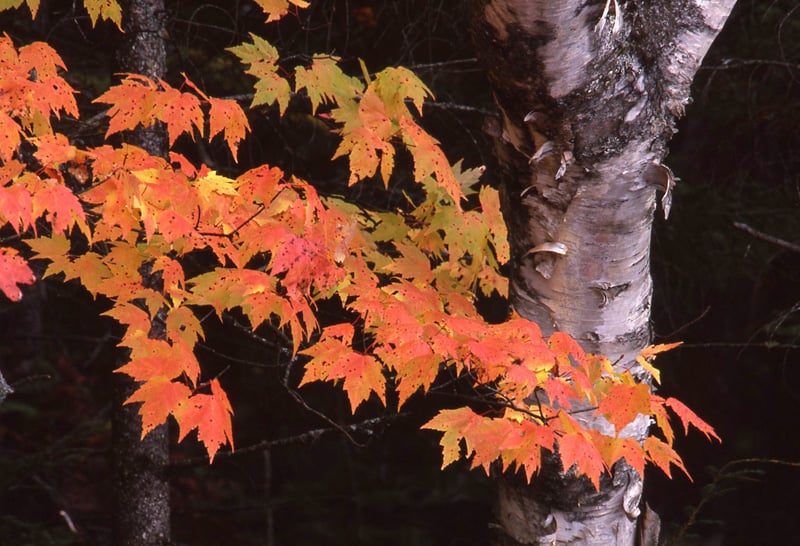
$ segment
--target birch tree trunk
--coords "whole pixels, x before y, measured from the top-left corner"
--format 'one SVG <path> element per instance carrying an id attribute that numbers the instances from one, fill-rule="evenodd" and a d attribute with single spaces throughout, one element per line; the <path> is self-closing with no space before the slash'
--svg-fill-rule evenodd
<path id="1" fill-rule="evenodd" d="M 577 339 L 587 351 L 606 355 L 616 366 L 633 369 L 641 381 L 650 381 L 641 368 L 636 369 L 635 357 L 651 342 L 650 313 L 652 290 L 649 266 L 650 237 L 657 190 L 663 191 L 662 207 L 668 215 L 673 177 L 662 164 L 669 140 L 689 98 L 691 82 L 707 50 L 725 22 L 736 0 L 473 0 L 473 39 L 493 90 L 500 118 L 488 127 L 495 139 L 503 208 L 511 246 L 511 303 L 520 314 L 538 323 L 544 332 L 565 331 Z M 497 506 L 497 543 L 505 545 L 557 544 L 630 545 L 657 541 L 657 525 L 642 524 L 641 492 L 642 478 L 627 465 L 618 464 L 597 493 L 587 479 L 574 479 L 555 459 L 549 461 L 530 486 L 510 477 L 500 478 Z M 648 433 L 649 419 L 642 418 L 623 432 L 642 441 Z M 586 418 L 590 426 L 604 431 L 610 425 L 591 415 Z"/>
<path id="2" fill-rule="evenodd" d="M 166 425 L 160 425 L 141 440 L 141 419 L 136 405 L 122 405 L 135 389 L 135 383 L 127 376 L 115 373 L 114 413 L 112 419 L 112 447 L 114 490 L 115 501 L 113 523 L 114 543 L 120 546 L 156 546 L 170 543 L 170 519 L 169 484 L 165 473 L 169 459 L 168 429 Z M 163 78 L 166 72 L 165 25 L 166 14 L 163 0 L 129 0 L 122 3 L 124 36 L 118 55 L 121 71 L 140 74 L 153 78 Z M 146 150 L 153 155 L 167 156 L 167 135 L 162 125 L 149 128 L 140 128 L 125 134 L 126 141 Z M 150 337 L 164 338 L 164 331 L 162 322 L 153 321 Z M 153 275 L 145 274 L 145 283 L 159 282 Z"/>

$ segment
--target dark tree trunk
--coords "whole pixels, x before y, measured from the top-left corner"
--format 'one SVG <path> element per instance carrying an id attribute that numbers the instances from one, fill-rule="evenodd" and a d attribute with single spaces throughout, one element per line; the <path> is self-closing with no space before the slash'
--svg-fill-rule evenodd
<path id="1" fill-rule="evenodd" d="M 649 267 L 650 236 L 657 189 L 668 190 L 661 204 L 668 213 L 672 174 L 661 164 L 676 123 L 689 99 L 691 81 L 711 43 L 723 25 L 736 0 L 608 0 L 474 0 L 472 35 L 493 89 L 500 117 L 490 128 L 495 139 L 502 200 L 511 246 L 511 303 L 520 314 L 538 323 L 544 332 L 565 331 L 577 339 L 587 351 L 603 354 L 620 367 L 636 369 L 635 358 L 651 340 L 650 307 L 652 290 Z M 557 461 L 550 461 L 530 486 L 511 478 L 501 478 L 497 505 L 498 543 L 507 545 L 560 544 L 633 545 L 636 541 L 642 486 L 641 477 L 627 465 L 619 464 L 597 493 L 588 481 L 565 474 Z M 624 435 L 642 440 L 647 436 L 649 419 L 642 417 L 624 430 Z M 591 416 L 583 420 L 591 427 L 613 433 L 608 423 Z M 640 367 L 636 373 L 642 381 L 650 381 Z"/>
<path id="2" fill-rule="evenodd" d="M 136 386 L 130 378 L 121 374 L 115 374 L 115 386 L 112 447 L 115 501 L 114 510 L 114 540 L 116 545 L 131 546 L 151 546 L 168 544 L 170 540 L 170 518 L 169 485 L 165 474 L 169 458 L 168 429 L 162 424 L 141 440 L 141 423 L 137 406 L 123 405 Z M 166 72 L 165 31 L 165 12 L 163 0 L 130 0 L 123 3 L 123 42 L 118 52 L 121 71 L 141 74 L 153 78 L 163 78 Z M 167 136 L 163 127 L 143 128 L 126 134 L 126 141 L 145 149 L 153 155 L 167 156 Z M 163 331 L 154 323 L 150 335 L 163 338 Z M 144 283 L 153 282 L 147 276 Z"/>

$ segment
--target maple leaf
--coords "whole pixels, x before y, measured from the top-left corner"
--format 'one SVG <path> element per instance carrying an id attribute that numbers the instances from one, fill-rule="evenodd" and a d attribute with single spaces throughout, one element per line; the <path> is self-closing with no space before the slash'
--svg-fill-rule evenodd
<path id="1" fill-rule="evenodd" d="M 203 330 L 199 320 L 189 307 L 177 307 L 169 310 L 165 323 L 167 337 L 174 342 L 181 342 L 191 347 L 196 343 L 198 338 L 204 338 Z"/>
<path id="2" fill-rule="evenodd" d="M 403 140 L 414 159 L 414 177 L 417 182 L 421 182 L 430 176 L 434 177 L 438 184 L 450 197 L 456 206 L 460 206 L 460 202 L 464 197 L 460 184 L 454 175 L 449 162 L 441 150 L 437 141 L 412 120 L 408 118 L 401 118 L 399 122 Z"/>
<path id="3" fill-rule="evenodd" d="M 506 226 L 501 211 L 499 199 L 499 192 L 495 189 L 488 186 L 484 186 L 480 189 L 479 196 L 482 212 L 482 219 L 486 224 L 491 235 L 491 242 L 496 254 L 499 264 L 505 264 L 510 258 L 510 252 L 508 242 L 508 236 Z"/>
<path id="4" fill-rule="evenodd" d="M 345 124 L 342 130 L 342 139 L 332 159 L 349 154 L 350 170 L 348 185 L 352 185 L 362 179 L 373 176 L 380 165 L 380 174 L 385 186 L 387 185 L 394 166 L 394 146 L 388 141 L 396 131 L 392 121 L 386 114 L 384 104 L 372 90 L 368 89 L 358 105 L 357 115 L 355 119 L 344 118 Z M 340 108 L 333 111 L 334 115 L 341 114 L 350 110 L 349 108 Z"/>
<path id="5" fill-rule="evenodd" d="M 172 146 L 179 135 L 185 132 L 192 136 L 195 128 L 202 133 L 204 121 L 199 99 L 193 94 L 180 92 L 159 78 L 157 83 L 146 77 L 135 74 L 125 74 L 121 84 L 112 87 L 92 102 L 112 105 L 107 114 L 110 118 L 106 138 L 112 134 L 126 130 L 133 130 L 139 125 L 149 127 L 158 119 L 167 126 L 169 145 Z"/>
<path id="6" fill-rule="evenodd" d="M 512 463 L 524 471 L 529 483 L 534 473 L 539 470 L 541 463 L 541 450 L 546 449 L 553 452 L 555 443 L 555 436 L 551 428 L 537 424 L 524 418 L 507 437 L 498 445 L 505 471 Z"/>
<path id="7" fill-rule="evenodd" d="M 502 445 L 508 436 L 513 433 L 518 424 L 508 419 L 483 418 L 470 427 L 465 437 L 467 457 L 472 456 L 471 468 L 482 467 L 488 476 L 490 475 L 490 465 L 500 456 L 498 446 Z"/>
<path id="8" fill-rule="evenodd" d="M 433 282 L 434 276 L 429 257 L 422 252 L 418 246 L 405 242 L 401 239 L 400 241 L 394 243 L 395 248 L 401 255 L 394 259 L 382 269 L 386 271 L 397 274 L 402 278 L 406 280 L 415 280 L 419 283 L 426 284 Z"/>
<path id="9" fill-rule="evenodd" d="M 246 116 L 239 104 L 232 100 L 209 98 L 208 101 L 210 105 L 209 120 L 209 139 L 213 139 L 218 134 L 224 132 L 224 138 L 233 156 L 236 161 L 240 141 L 243 140 L 250 127 Z"/>
<path id="10" fill-rule="evenodd" d="M 0 4 L 0 11 L 11 8 L 17 8 L 23 4 L 23 0 L 3 0 Z M 40 4 L 40 0 L 24 0 L 29 9 L 31 13 L 31 18 L 35 20 L 38 10 Z"/>
<path id="11" fill-rule="evenodd" d="M 572 401 L 578 399 L 579 395 L 577 390 L 572 382 L 556 377 L 548 377 L 541 386 L 546 393 L 551 404 L 568 409 L 572 408 Z"/>
<path id="12" fill-rule="evenodd" d="M 644 475 L 645 461 L 645 454 L 641 445 L 634 438 L 616 438 L 604 435 L 595 430 L 588 430 L 587 432 L 603 458 L 606 468 L 610 468 L 618 461 L 623 459 L 642 476 Z"/>
<path id="13" fill-rule="evenodd" d="M 200 375 L 200 366 L 192 350 L 192 346 L 184 343 L 178 338 L 171 343 L 161 339 L 153 339 L 147 335 L 150 330 L 149 324 L 146 330 L 134 330 L 130 328 L 118 346 L 131 348 L 131 360 L 118 368 L 115 372 L 124 373 L 139 381 L 148 381 L 152 378 L 162 376 L 168 379 L 174 379 L 183 375 L 193 385 Z"/>
<path id="14" fill-rule="evenodd" d="M 651 362 L 657 354 L 670 350 L 682 344 L 682 342 L 675 342 L 677 343 L 651 345 L 642 350 L 641 354 L 637 356 L 636 360 L 639 365 L 651 374 L 656 383 L 660 384 L 660 372 Z"/>
<path id="15" fill-rule="evenodd" d="M 70 258 L 70 242 L 63 234 L 54 234 L 50 237 L 40 237 L 33 239 L 26 240 L 25 243 L 34 251 L 34 259 L 44 259 L 50 262 L 43 276 L 47 277 L 61 273 L 65 273 L 68 280 L 75 277 L 72 262 Z"/>
<path id="16" fill-rule="evenodd" d="M 305 8 L 310 5 L 308 1 L 304 0 L 256 0 L 256 3 L 268 17 L 266 22 L 270 22 L 278 20 L 288 13 L 290 5 L 290 3 L 300 8 Z"/>
<path id="17" fill-rule="evenodd" d="M 357 352 L 350 347 L 354 330 L 350 323 L 342 323 L 324 328 L 319 342 L 299 353 L 312 358 L 305 366 L 305 372 L 299 386 L 318 380 L 343 380 L 343 388 L 347 393 L 352 412 L 355 412 L 359 405 L 370 397 L 371 392 L 375 392 L 381 401 L 385 404 L 385 382 L 382 365 L 372 356 Z"/>
<path id="18" fill-rule="evenodd" d="M 197 231 L 195 225 L 197 223 L 186 217 L 171 209 L 167 209 L 158 212 L 155 218 L 153 229 L 157 226 L 159 231 L 168 243 L 175 243 L 184 238 L 188 239 L 189 244 L 181 249 L 184 252 L 191 251 L 194 246 L 193 242 L 200 239 L 200 235 Z"/>
<path id="19" fill-rule="evenodd" d="M 278 67 L 277 62 L 279 58 L 277 50 L 267 41 L 251 33 L 252 43 L 244 43 L 227 49 L 233 53 L 245 64 L 250 65 L 246 72 L 257 78 L 255 86 L 255 94 L 250 108 L 264 104 L 269 105 L 277 101 L 279 106 L 279 111 L 282 116 L 289 104 L 291 96 L 291 90 L 288 80 L 276 73 Z"/>
<path id="20" fill-rule="evenodd" d="M 247 171 L 241 175 L 236 179 L 237 191 L 244 199 L 261 204 L 265 204 L 270 203 L 279 189 L 284 174 L 281 169 L 264 165 Z"/>
<path id="21" fill-rule="evenodd" d="M 434 96 L 429 88 L 411 71 L 403 67 L 388 67 L 377 74 L 370 86 L 382 100 L 391 116 L 395 118 L 408 117 L 408 111 L 405 100 L 409 98 L 421 115 L 424 100 Z"/>
<path id="22" fill-rule="evenodd" d="M 566 473 L 574 464 L 577 474 L 585 474 L 598 492 L 600 488 L 600 476 L 606 471 L 602 456 L 593 442 L 578 431 L 562 435 L 556 440 L 563 467 Z"/>
<path id="23" fill-rule="evenodd" d="M 173 381 L 164 376 L 156 376 L 151 378 L 140 386 L 124 403 L 128 404 L 142 402 L 139 413 L 142 418 L 142 439 L 155 428 L 165 422 L 169 415 L 178 411 L 191 395 L 191 391 L 184 383 Z"/>
<path id="24" fill-rule="evenodd" d="M 230 47 L 227 50 L 235 54 L 240 59 L 242 63 L 250 65 L 250 70 L 253 70 L 257 73 L 270 72 L 275 70 L 279 55 L 277 49 L 267 41 L 256 34 L 250 33 L 252 43 L 243 43 L 237 46 Z"/>
<path id="25" fill-rule="evenodd" d="M 20 301 L 22 297 L 22 293 L 17 285 L 26 284 L 32 284 L 36 279 L 32 271 L 25 260 L 17 254 L 16 249 L 0 247 L 0 291 L 4 293 L 10 300 L 15 302 Z"/>
<path id="26" fill-rule="evenodd" d="M 295 71 L 295 88 L 297 93 L 304 87 L 312 105 L 312 114 L 315 114 L 319 106 L 323 103 L 331 103 L 342 105 L 349 101 L 354 101 L 363 91 L 363 84 L 357 79 L 346 75 L 338 66 L 338 58 L 327 56 L 315 55 L 310 68 L 298 67 Z"/>
<path id="27" fill-rule="evenodd" d="M 0 225 L 9 222 L 12 228 L 19 233 L 29 227 L 34 219 L 32 212 L 32 196 L 25 184 L 15 183 L 5 187 L 1 184 L 6 180 L 12 180 L 18 176 L 24 167 L 22 163 L 13 160 L 0 167 Z M 33 176 L 27 173 L 28 176 Z"/>
<path id="28" fill-rule="evenodd" d="M 43 135 L 32 140 L 37 147 L 34 157 L 43 165 L 53 165 L 57 166 L 75 159 L 77 150 L 74 146 L 70 145 L 66 136 L 59 133 L 49 135 Z"/>
<path id="29" fill-rule="evenodd" d="M 100 18 L 112 21 L 121 32 L 122 30 L 122 13 L 119 3 L 115 0 L 84 0 L 84 6 L 90 17 L 92 26 L 96 26 L 97 20 Z"/>
<path id="30" fill-rule="evenodd" d="M 441 356 L 434 353 L 426 342 L 419 340 L 411 340 L 397 347 L 396 353 L 404 357 L 395 361 L 394 367 L 397 372 L 398 384 L 398 406 L 400 407 L 416 392 L 421 388 L 424 392 L 432 385 L 438 375 L 440 366 L 443 360 Z"/>
<path id="31" fill-rule="evenodd" d="M 676 465 L 692 482 L 692 479 L 685 467 L 681 459 L 672 447 L 654 436 L 650 436 L 644 440 L 644 448 L 647 459 L 656 465 L 671 479 L 670 465 Z"/>
<path id="32" fill-rule="evenodd" d="M 76 195 L 68 187 L 50 180 L 42 183 L 32 193 L 32 217 L 38 217 L 47 212 L 45 217 L 55 232 L 68 232 L 76 223 L 84 234 L 90 234 L 82 206 Z"/>
<path id="33" fill-rule="evenodd" d="M 35 70 L 36 77 L 27 82 L 22 86 L 27 107 L 34 111 L 30 114 L 40 114 L 41 118 L 37 122 L 42 124 L 39 129 L 32 132 L 39 137 L 51 131 L 48 119 L 50 112 L 59 117 L 62 110 L 77 118 L 79 114 L 74 96 L 75 92 L 69 84 L 58 75 L 58 69 L 66 69 L 64 62 L 55 50 L 44 42 L 34 42 L 19 49 L 19 60 L 17 68 L 27 80 L 31 71 Z M 32 124 L 36 124 L 36 120 L 31 120 Z"/>
<path id="34" fill-rule="evenodd" d="M 111 135 L 126 130 L 133 130 L 140 124 L 146 127 L 150 126 L 155 120 L 153 113 L 154 101 L 156 89 L 155 83 L 147 77 L 134 74 L 124 74 L 124 78 L 119 85 L 113 86 L 94 100 L 92 102 L 112 105 L 108 112 L 109 120 L 109 126 L 106 133 L 106 138 Z"/>
<path id="35" fill-rule="evenodd" d="M 670 422 L 670 420 L 665 407 L 665 401 L 663 398 L 653 394 L 651 397 L 651 405 L 650 409 L 651 415 L 654 418 L 657 425 L 662 431 L 669 446 L 673 445 L 674 437 L 674 432 Z"/>
<path id="36" fill-rule="evenodd" d="M 21 128 L 17 122 L 13 119 L 4 111 L 0 110 L 0 158 L 5 163 L 12 161 L 12 157 L 18 148 L 21 142 L 20 134 Z M 0 182 L 5 182 L 1 180 Z"/>
<path id="37" fill-rule="evenodd" d="M 144 310 L 136 305 L 125 302 L 121 303 L 117 303 L 109 310 L 101 314 L 104 316 L 109 316 L 113 318 L 118 322 L 129 327 L 128 332 L 138 332 L 145 336 L 151 327 L 151 319 L 148 313 Z"/>
<path id="38" fill-rule="evenodd" d="M 178 441 L 182 441 L 191 430 L 198 428 L 198 439 L 204 444 L 211 463 L 221 446 L 228 444 L 234 449 L 231 418 L 233 411 L 227 396 L 217 379 L 212 379 L 210 383 L 211 394 L 199 393 L 180 401 L 179 406 L 173 413 L 179 425 L 179 437 Z"/>
<path id="39" fill-rule="evenodd" d="M 297 298 L 308 293 L 309 286 L 312 282 L 323 291 L 337 284 L 344 277 L 344 272 L 334 261 L 330 259 L 321 241 L 291 235 L 275 250 L 270 268 L 272 274 L 285 274 L 281 284 L 286 288 L 289 298 Z"/>
<path id="40" fill-rule="evenodd" d="M 124 365 L 116 369 L 114 372 L 123 373 L 138 381 L 148 381 L 155 377 L 164 377 L 171 380 L 180 376 L 183 372 L 183 367 L 179 361 L 169 358 L 169 345 L 165 343 L 166 351 L 152 356 L 147 356 L 133 359 Z"/>
<path id="41" fill-rule="evenodd" d="M 611 386 L 605 396 L 599 403 L 598 411 L 614 426 L 618 435 L 623 428 L 634 421 L 639 414 L 650 415 L 650 388 L 645 384 L 640 383 L 635 385 L 615 384 Z"/>
<path id="42" fill-rule="evenodd" d="M 441 410 L 429 421 L 420 427 L 424 429 L 436 430 L 443 433 L 440 443 L 443 451 L 443 457 L 442 470 L 461 458 L 462 451 L 460 442 L 467 432 L 484 418 L 466 407 L 449 410 Z"/>
<path id="43" fill-rule="evenodd" d="M 169 145 L 173 145 L 175 141 L 181 134 L 186 133 L 193 137 L 194 133 L 193 128 L 197 129 L 201 134 L 203 130 L 204 119 L 199 99 L 192 93 L 183 93 L 172 87 L 162 80 L 158 80 L 163 90 L 154 94 L 153 114 L 167 126 Z"/>
<path id="44" fill-rule="evenodd" d="M 215 268 L 214 270 L 189 279 L 186 283 L 191 286 L 189 302 L 196 305 L 211 305 L 220 318 L 224 310 L 229 310 L 239 306 L 244 302 L 244 286 L 250 286 L 252 290 L 254 285 L 245 285 L 240 275 L 245 274 L 238 270 L 228 270 L 224 268 Z M 265 275 L 264 282 L 269 283 L 269 278 Z M 256 274 L 264 274 L 260 272 L 252 272 Z"/>
<path id="45" fill-rule="evenodd" d="M 161 272 L 164 293 L 168 294 L 172 297 L 173 301 L 181 299 L 185 293 L 185 277 L 183 268 L 179 262 L 165 255 L 161 255 L 153 262 L 152 273 Z"/>
<path id="46" fill-rule="evenodd" d="M 689 425 L 692 425 L 704 434 L 708 440 L 715 439 L 721 443 L 721 440 L 712 427 L 684 404 L 678 400 L 670 397 L 666 399 L 665 403 L 680 419 L 683 425 L 685 434 L 688 434 Z"/>

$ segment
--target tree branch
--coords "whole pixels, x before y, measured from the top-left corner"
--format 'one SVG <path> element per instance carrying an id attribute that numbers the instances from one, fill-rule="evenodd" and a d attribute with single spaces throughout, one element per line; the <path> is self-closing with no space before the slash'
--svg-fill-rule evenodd
<path id="1" fill-rule="evenodd" d="M 744 223 L 738 222 L 733 222 L 734 227 L 747 233 L 758 239 L 768 242 L 790 251 L 800 253 L 800 245 L 775 237 L 757 230 Z"/>
<path id="2" fill-rule="evenodd" d="M 397 413 L 366 419 L 357 423 L 314 429 L 296 435 L 270 440 L 265 440 L 249 446 L 232 451 L 219 451 L 215 457 L 222 459 L 270 449 L 276 447 L 295 444 L 312 442 L 329 433 L 346 431 L 351 432 L 364 432 L 372 434 L 375 427 L 409 415 L 405 413 Z M 170 468 L 178 468 L 208 464 L 208 457 L 198 457 L 170 463 Z"/>

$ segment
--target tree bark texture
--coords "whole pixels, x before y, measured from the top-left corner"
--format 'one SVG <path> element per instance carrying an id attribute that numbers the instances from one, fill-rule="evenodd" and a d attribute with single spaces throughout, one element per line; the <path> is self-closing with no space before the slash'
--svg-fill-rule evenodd
<path id="1" fill-rule="evenodd" d="M 112 445 L 114 492 L 115 498 L 113 523 L 115 544 L 122 546 L 156 546 L 170 543 L 170 517 L 169 484 L 165 474 L 169 458 L 168 429 L 162 424 L 141 440 L 141 422 L 137 406 L 123 405 L 137 385 L 127 376 L 115 373 L 114 413 L 112 419 Z M 164 0 L 129 0 L 123 3 L 123 26 L 125 33 L 118 54 L 121 71 L 140 74 L 153 78 L 163 78 L 166 72 L 165 27 Z M 146 150 L 153 155 L 167 156 L 167 136 L 163 127 L 139 128 L 125 135 L 127 141 Z M 149 335 L 164 336 L 155 322 Z M 149 275 L 145 275 L 145 283 L 153 280 Z"/>
<path id="2" fill-rule="evenodd" d="M 673 176 L 662 163 L 670 139 L 690 97 L 690 84 L 703 58 L 726 19 L 736 0 L 473 0 L 472 35 L 492 88 L 500 116 L 486 127 L 494 137 L 502 203 L 511 245 L 511 302 L 516 311 L 539 324 L 543 332 L 564 331 L 576 338 L 587 351 L 606 355 L 617 366 L 632 370 L 643 381 L 650 381 L 634 359 L 651 340 L 650 309 L 652 290 L 649 265 L 650 236 L 657 189 L 665 192 L 661 205 L 668 214 Z M 637 533 L 652 536 L 652 530 L 638 530 L 642 480 L 629 466 L 619 463 L 597 493 L 587 479 L 577 479 L 562 471 L 558 461 L 550 461 L 530 486 L 509 478 L 500 478 L 497 512 L 498 543 L 510 545 L 551 544 L 635 544 Z M 642 440 L 648 433 L 649 419 L 642 416 L 621 433 Z M 600 418 L 591 415 L 584 420 L 590 426 L 613 435 L 614 429 Z"/>

